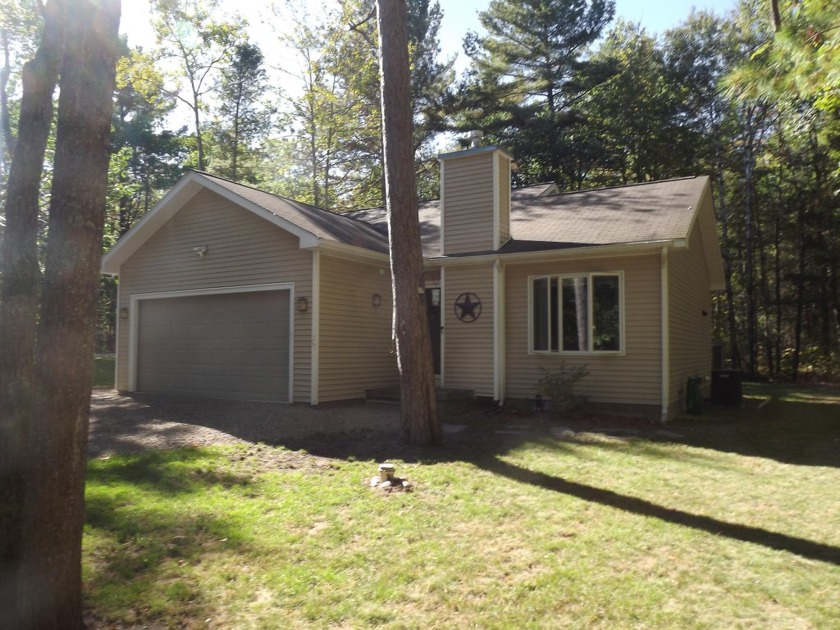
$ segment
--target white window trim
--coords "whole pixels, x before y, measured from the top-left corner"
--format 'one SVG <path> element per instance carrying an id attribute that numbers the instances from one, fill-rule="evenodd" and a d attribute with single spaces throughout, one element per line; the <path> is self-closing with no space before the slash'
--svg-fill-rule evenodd
<path id="1" fill-rule="evenodd" d="M 604 356 L 625 356 L 626 352 L 625 300 L 624 271 L 593 271 L 589 272 L 552 274 L 537 274 L 528 276 L 528 355 L 549 356 L 557 356 L 561 355 L 571 357 Z M 562 350 L 562 343 L 558 344 L 559 350 L 534 350 L 534 303 L 533 288 L 535 280 L 544 279 L 557 279 L 561 281 L 565 279 L 586 277 L 590 287 L 592 286 L 592 276 L 617 276 L 619 281 L 619 307 L 620 311 L 619 324 L 619 350 Z M 592 339 L 592 333 L 593 293 L 590 289 L 587 296 L 588 303 L 587 307 L 590 315 L 589 328 L 589 338 Z"/>

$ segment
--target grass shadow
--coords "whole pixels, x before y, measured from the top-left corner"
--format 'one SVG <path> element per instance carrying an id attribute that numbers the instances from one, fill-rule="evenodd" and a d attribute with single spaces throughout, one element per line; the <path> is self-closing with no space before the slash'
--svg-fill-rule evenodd
<path id="1" fill-rule="evenodd" d="M 755 527 L 738 524 L 659 505 L 649 501 L 534 471 L 506 462 L 498 458 L 483 458 L 476 463 L 486 470 L 518 482 L 524 483 L 642 516 L 650 517 L 708 533 L 791 553 L 801 557 L 829 563 L 840 566 L 840 548 Z"/>
<path id="2" fill-rule="evenodd" d="M 820 387 L 758 385 L 748 384 L 744 407 L 738 408 L 708 406 L 700 416 L 682 416 L 668 427 L 681 434 L 677 441 L 690 446 L 755 457 L 767 458 L 781 463 L 808 466 L 840 467 L 840 388 L 824 386 Z"/>
<path id="3" fill-rule="evenodd" d="M 116 461 L 93 461 L 89 467 L 86 506 L 85 530 L 97 542 L 85 553 L 84 595 L 87 609 L 120 610 L 122 617 L 118 621 L 129 625 L 139 620 L 154 622 L 158 616 L 169 624 L 173 622 L 172 611 L 177 610 L 183 621 L 212 616 L 217 604 L 205 598 L 185 567 L 199 566 L 206 553 L 223 548 L 225 553 L 245 553 L 254 545 L 231 520 L 209 506 L 187 512 L 172 510 L 171 497 L 191 494 L 201 498 L 212 488 L 248 485 L 247 477 L 218 470 L 219 456 L 205 451 L 184 449 L 172 451 L 156 451 L 123 457 Z M 99 627 L 101 620 L 87 616 L 88 627 Z"/>

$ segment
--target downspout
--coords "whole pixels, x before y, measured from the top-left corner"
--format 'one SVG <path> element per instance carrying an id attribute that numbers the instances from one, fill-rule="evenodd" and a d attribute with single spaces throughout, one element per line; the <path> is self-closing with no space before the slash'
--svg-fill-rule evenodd
<path id="1" fill-rule="evenodd" d="M 504 403 L 506 392 L 506 372 L 505 305 L 505 294 L 504 267 L 498 258 L 493 265 L 494 325 L 494 399 L 500 406 Z"/>
<path id="2" fill-rule="evenodd" d="M 669 310 L 669 284 L 668 251 L 667 247 L 663 247 L 661 251 L 661 343 L 662 347 L 661 358 L 661 420 L 663 424 L 668 422 L 669 418 L 670 388 L 670 351 Z"/>
<path id="3" fill-rule="evenodd" d="M 311 328 L 310 335 L 311 339 L 310 356 L 311 365 L 310 384 L 310 405 L 314 406 L 319 404 L 319 344 L 320 322 L 320 252 L 312 251 L 312 278 L 311 301 Z"/>

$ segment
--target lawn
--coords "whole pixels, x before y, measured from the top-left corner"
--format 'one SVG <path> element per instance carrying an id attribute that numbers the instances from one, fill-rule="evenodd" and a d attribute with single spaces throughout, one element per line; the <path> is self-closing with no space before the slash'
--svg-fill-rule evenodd
<path id="1" fill-rule="evenodd" d="M 566 440 L 555 439 L 540 418 L 518 418 L 531 429 L 523 433 L 474 430 L 451 438 L 447 446 L 436 451 L 407 450 L 371 435 L 313 440 L 305 451 L 259 445 L 153 452 L 90 462 L 84 552 L 85 597 L 91 626 L 267 628 L 377 627 L 392 628 L 837 628 L 840 615 L 840 389 L 752 387 L 745 410 L 706 409 L 703 415 L 662 427 L 605 421 Z M 371 490 L 367 481 L 385 457 L 397 464 L 397 474 L 415 482 L 413 493 Z M 486 423 L 496 425 L 514 420 L 493 418 Z"/>
<path id="2" fill-rule="evenodd" d="M 95 356 L 94 365 L 94 375 L 93 388 L 105 388 L 112 389 L 114 386 L 115 364 L 115 355 L 111 354 L 99 354 Z"/>

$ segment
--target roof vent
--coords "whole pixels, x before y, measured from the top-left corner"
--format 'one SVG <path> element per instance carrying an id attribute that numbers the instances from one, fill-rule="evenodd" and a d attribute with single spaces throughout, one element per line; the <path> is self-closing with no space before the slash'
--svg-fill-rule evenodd
<path id="1" fill-rule="evenodd" d="M 474 130 L 469 132 L 470 144 L 470 148 L 475 148 L 479 147 L 484 136 L 484 133 L 480 130 Z"/>

